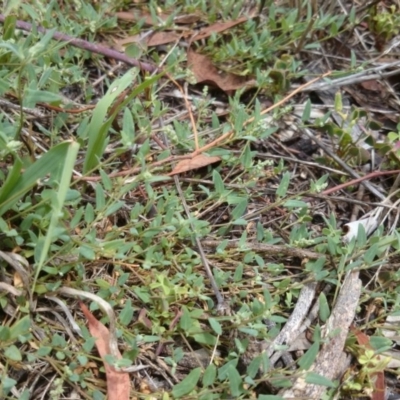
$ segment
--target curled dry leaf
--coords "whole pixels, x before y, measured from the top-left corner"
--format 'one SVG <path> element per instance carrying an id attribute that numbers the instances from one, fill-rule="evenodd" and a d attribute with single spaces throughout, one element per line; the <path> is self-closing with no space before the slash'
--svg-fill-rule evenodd
<path id="1" fill-rule="evenodd" d="M 199 154 L 194 157 L 190 159 L 186 159 L 179 162 L 175 167 L 171 173 L 169 173 L 170 176 L 196 169 L 212 164 L 221 160 L 219 156 L 208 156 L 203 154 Z"/>
<path id="2" fill-rule="evenodd" d="M 216 68 L 207 56 L 195 52 L 193 49 L 189 48 L 187 55 L 188 67 L 193 73 L 198 83 L 203 83 L 215 86 L 224 91 L 233 91 L 245 87 L 252 87 L 256 85 L 254 80 L 249 81 L 247 77 L 240 76 L 232 73 L 220 71 Z"/>
<path id="3" fill-rule="evenodd" d="M 383 207 L 378 207 L 371 212 L 364 215 L 361 219 L 348 223 L 344 225 L 344 230 L 345 234 L 343 237 L 343 242 L 349 243 L 352 239 L 357 237 L 361 225 L 364 229 L 367 236 L 368 236 L 374 232 L 380 224 L 381 220 L 380 216 L 383 210 Z"/>
<path id="4" fill-rule="evenodd" d="M 85 304 L 81 303 L 80 304 L 81 309 L 88 321 L 89 331 L 96 341 L 95 343 L 100 356 L 103 360 L 107 379 L 107 400 L 129 400 L 130 384 L 129 374 L 125 372 L 119 372 L 105 361 L 104 357 L 111 354 L 109 343 L 110 341 L 110 334 L 108 329 L 100 322 L 96 319 L 86 306 Z M 121 354 L 118 352 L 119 357 L 122 358 Z"/>

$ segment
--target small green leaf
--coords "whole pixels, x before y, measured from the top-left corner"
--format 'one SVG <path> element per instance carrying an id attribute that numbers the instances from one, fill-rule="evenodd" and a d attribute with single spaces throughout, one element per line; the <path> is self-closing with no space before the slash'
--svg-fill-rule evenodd
<path id="1" fill-rule="evenodd" d="M 94 215 L 94 209 L 91 203 L 88 203 L 86 206 L 85 212 L 84 219 L 87 224 L 89 224 L 94 221 L 95 216 Z"/>
<path id="2" fill-rule="evenodd" d="M 18 382 L 11 378 L 6 375 L 6 376 L 3 375 L 1 380 L 2 392 L 2 394 L 0 391 L 0 395 L 7 395 L 10 391 L 17 383 Z"/>
<path id="3" fill-rule="evenodd" d="M 337 384 L 336 384 L 327 378 L 318 374 L 314 372 L 309 372 L 306 374 L 305 381 L 308 383 L 324 386 L 328 387 L 333 388 L 337 387 Z"/>
<path id="4" fill-rule="evenodd" d="M 247 369 L 247 375 L 254 379 L 257 374 L 258 374 L 262 360 L 262 357 L 259 355 L 252 359 L 252 360 L 248 366 Z"/>
<path id="5" fill-rule="evenodd" d="M 5 326 L 1 326 L 3 327 L 0 327 L 0 342 L 3 343 L 9 340 L 10 340 L 11 336 L 11 332 L 9 327 Z"/>
<path id="6" fill-rule="evenodd" d="M 132 306 L 132 302 L 129 298 L 126 302 L 125 306 L 122 310 L 120 314 L 120 321 L 122 325 L 126 326 L 131 323 L 133 317 L 134 309 Z"/>
<path id="7" fill-rule="evenodd" d="M 39 42 L 29 48 L 29 55 L 30 55 L 32 59 L 37 58 L 39 54 L 43 52 L 48 50 L 48 45 L 54 34 L 57 28 L 53 28 L 46 31 L 45 35 L 43 36 Z"/>
<path id="8" fill-rule="evenodd" d="M 308 204 L 306 202 L 298 200 L 292 199 L 293 200 L 289 200 L 284 203 L 284 207 L 289 208 L 308 208 Z"/>
<path id="9" fill-rule="evenodd" d="M 209 322 L 211 327 L 217 335 L 221 335 L 222 333 L 222 328 L 220 324 L 217 320 L 213 318 L 209 318 Z"/>
<path id="10" fill-rule="evenodd" d="M 188 307 L 183 306 L 182 309 L 182 315 L 180 319 L 179 324 L 182 330 L 186 331 L 190 329 L 192 325 L 192 319 L 189 310 L 186 308 Z"/>
<path id="11" fill-rule="evenodd" d="M 330 315 L 330 310 L 328 302 L 324 293 L 322 291 L 319 296 L 319 316 L 322 322 L 326 322 Z"/>
<path id="12" fill-rule="evenodd" d="M 43 346 L 38 349 L 36 354 L 40 357 L 44 357 L 50 354 L 52 350 L 52 347 L 48 346 Z"/>
<path id="13" fill-rule="evenodd" d="M 94 260 L 96 256 L 95 253 L 92 248 L 86 245 L 81 245 L 79 249 L 79 251 L 80 255 L 81 255 L 88 260 Z"/>
<path id="14" fill-rule="evenodd" d="M 15 345 L 11 345 L 11 346 L 5 349 L 4 355 L 9 359 L 13 361 L 22 361 L 22 356 L 19 350 Z"/>
<path id="15" fill-rule="evenodd" d="M 37 103 L 54 103 L 54 102 L 58 103 L 63 99 L 59 94 L 43 90 L 36 90 L 27 88 L 24 94 L 23 104 L 25 107 L 34 108 Z"/>
<path id="16" fill-rule="evenodd" d="M 28 333 L 31 327 L 31 322 L 29 316 L 26 316 L 20 319 L 15 323 L 13 325 L 10 329 L 10 339 L 17 339 L 19 335 L 24 335 Z"/>
<path id="17" fill-rule="evenodd" d="M 104 185 L 105 190 L 109 191 L 112 190 L 113 187 L 112 182 L 109 176 L 101 169 L 100 168 L 100 173 L 102 181 L 103 187 Z"/>
<path id="18" fill-rule="evenodd" d="M 235 282 L 239 282 L 241 281 L 243 277 L 244 267 L 242 263 L 241 262 L 238 266 L 237 264 L 235 271 L 233 279 Z"/>
<path id="19" fill-rule="evenodd" d="M 386 351 L 392 347 L 393 345 L 392 341 L 388 338 L 383 337 L 379 336 L 371 336 L 370 339 L 370 344 L 373 349 L 378 353 L 383 353 L 381 352 Z"/>
<path id="20" fill-rule="evenodd" d="M 16 15 L 9 15 L 5 18 L 4 23 L 2 40 L 7 41 L 14 38 L 15 34 L 15 28 L 17 19 Z M 11 6 L 14 2 L 14 4 L 13 8 L 19 7 L 19 2 L 20 4 L 21 0 L 17 1 L 15 0 L 11 0 L 6 3 L 8 3 L 7 7 L 10 12 Z M 4 13 L 6 16 L 8 13 L 7 8 Z"/>
<path id="21" fill-rule="evenodd" d="M 104 214 L 106 216 L 112 215 L 114 214 L 123 207 L 125 206 L 125 202 L 123 201 L 118 201 L 113 203 L 108 207 L 107 208 Z"/>
<path id="22" fill-rule="evenodd" d="M 63 158 L 58 160 L 57 169 L 61 169 L 58 177 L 59 181 L 58 189 L 56 195 L 52 200 L 52 212 L 49 226 L 48 226 L 46 235 L 44 239 L 42 250 L 39 261 L 37 262 L 36 269 L 32 285 L 33 289 L 34 289 L 40 272 L 46 259 L 52 242 L 57 238 L 55 234 L 58 226 L 59 220 L 62 216 L 62 211 L 70 183 L 79 147 L 78 143 L 74 142 L 67 142 L 66 152 Z M 35 163 L 41 162 L 44 157 L 57 147 L 53 147 L 48 153 Z"/>
<path id="23" fill-rule="evenodd" d="M 342 97 L 340 91 L 339 91 L 335 93 L 334 107 L 336 112 L 341 112 L 343 109 Z"/>
<path id="24" fill-rule="evenodd" d="M 315 341 L 303 356 L 299 359 L 298 364 L 299 365 L 301 369 L 305 370 L 309 369 L 315 360 L 317 356 L 319 349 L 319 343 Z"/>
<path id="25" fill-rule="evenodd" d="M 201 368 L 196 368 L 190 372 L 182 381 L 173 387 L 172 393 L 175 398 L 179 398 L 185 395 L 190 393 L 193 389 L 194 390 L 202 373 Z"/>
<path id="26" fill-rule="evenodd" d="M 216 169 L 214 169 L 212 174 L 213 178 L 213 182 L 215 187 L 216 193 L 221 196 L 225 191 L 225 186 L 220 174 L 218 172 Z"/>
<path id="27" fill-rule="evenodd" d="M 357 245 L 360 247 L 366 246 L 365 245 L 367 241 L 367 236 L 365 228 L 363 224 L 359 224 L 358 226 L 357 237 Z"/>
<path id="28" fill-rule="evenodd" d="M 302 122 L 306 122 L 310 119 L 311 111 L 311 103 L 310 99 L 308 99 L 305 105 L 303 113 L 301 118 Z"/>
<path id="29" fill-rule="evenodd" d="M 282 176 L 282 178 L 278 188 L 276 192 L 276 195 L 279 197 L 284 197 L 286 194 L 289 186 L 290 180 L 291 175 L 290 172 L 285 172 Z"/>
<path id="30" fill-rule="evenodd" d="M 246 211 L 248 205 L 248 201 L 246 198 L 236 205 L 236 206 L 232 211 L 232 218 L 233 220 L 237 220 L 241 217 L 243 216 Z"/>
<path id="31" fill-rule="evenodd" d="M 242 379 L 236 368 L 232 365 L 231 364 L 227 371 L 227 376 L 228 378 L 230 391 L 232 396 L 236 398 L 238 398 L 242 392 L 241 385 L 242 387 Z"/>
<path id="32" fill-rule="evenodd" d="M 205 333 L 201 333 L 193 335 L 194 341 L 195 339 L 198 343 L 207 345 L 212 346 L 214 346 L 216 343 L 216 337 L 212 335 L 209 333 L 203 332 Z"/>
<path id="33" fill-rule="evenodd" d="M 95 211 L 100 212 L 101 210 L 102 212 L 105 207 L 106 201 L 104 191 L 100 183 L 97 183 L 95 188 L 96 198 L 96 206 Z"/>
<path id="34" fill-rule="evenodd" d="M 217 371 L 217 369 L 215 365 L 213 364 L 209 364 L 204 373 L 202 381 L 203 385 L 203 386 L 207 387 L 213 385 L 215 382 Z"/>

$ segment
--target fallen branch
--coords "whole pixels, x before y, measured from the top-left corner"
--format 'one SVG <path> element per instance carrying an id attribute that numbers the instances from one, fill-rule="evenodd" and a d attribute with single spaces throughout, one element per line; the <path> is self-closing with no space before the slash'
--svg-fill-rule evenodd
<path id="1" fill-rule="evenodd" d="M 72 37 L 57 31 L 53 35 L 53 39 L 58 40 L 93 53 L 99 54 L 125 63 L 127 65 L 139 67 L 140 69 L 151 73 L 159 71 L 157 67 L 151 64 L 142 62 L 136 59 L 129 57 L 122 53 L 99 44 L 89 42 L 83 39 Z M 23 21 L 17 20 L 15 24 L 16 28 L 19 29 L 30 32 L 32 31 L 32 24 Z M 38 32 L 46 34 L 50 31 L 40 26 L 35 26 L 35 28 Z M 0 22 L 3 24 L 6 18 L 4 14 L 0 14 Z"/>

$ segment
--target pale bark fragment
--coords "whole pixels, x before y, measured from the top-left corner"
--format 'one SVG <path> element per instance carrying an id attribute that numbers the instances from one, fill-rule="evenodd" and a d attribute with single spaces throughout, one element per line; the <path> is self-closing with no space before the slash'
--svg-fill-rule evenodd
<path id="1" fill-rule="evenodd" d="M 343 284 L 335 306 L 330 317 L 327 322 L 323 337 L 326 342 L 323 344 L 315 362 L 307 372 L 314 372 L 330 380 L 336 379 L 339 368 L 343 350 L 350 326 L 354 318 L 361 291 L 361 283 L 358 270 L 348 274 Z M 310 384 L 305 381 L 306 372 L 302 377 L 297 378 L 291 388 L 280 393 L 281 396 L 286 399 L 295 398 L 320 399 L 326 389 L 324 386 Z"/>

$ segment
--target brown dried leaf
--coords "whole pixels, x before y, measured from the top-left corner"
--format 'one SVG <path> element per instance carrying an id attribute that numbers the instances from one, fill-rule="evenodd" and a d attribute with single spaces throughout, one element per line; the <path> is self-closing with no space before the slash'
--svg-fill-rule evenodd
<path id="1" fill-rule="evenodd" d="M 124 51 L 124 47 L 132 43 L 139 43 L 148 47 L 161 45 L 175 42 L 189 35 L 189 32 L 184 32 L 178 33 L 171 31 L 159 31 L 144 37 L 144 40 L 141 34 L 127 37 L 123 39 L 113 39 L 116 44 L 116 48 L 120 51 Z"/>
<path id="2" fill-rule="evenodd" d="M 201 20 L 201 16 L 199 14 L 193 13 L 194 14 L 190 14 L 177 16 L 174 18 L 174 23 L 182 25 L 186 25 L 195 23 Z"/>
<path id="3" fill-rule="evenodd" d="M 129 400 L 130 386 L 130 381 L 128 373 L 115 371 L 115 368 L 108 364 L 104 359 L 106 355 L 111 354 L 109 343 L 110 335 L 108 329 L 100 322 L 96 319 L 86 306 L 85 304 L 81 303 L 80 304 L 81 309 L 88 321 L 89 330 L 92 336 L 96 339 L 95 343 L 100 356 L 103 360 L 105 370 L 107 379 L 107 400 Z M 122 358 L 121 354 L 118 352 L 119 357 Z"/>
<path id="4" fill-rule="evenodd" d="M 236 90 L 246 86 L 250 87 L 255 85 L 254 80 L 248 80 L 248 78 L 227 72 L 219 71 L 212 63 L 210 59 L 206 56 L 195 52 L 193 49 L 189 48 L 187 55 L 188 64 L 188 68 L 190 68 L 195 76 L 198 83 L 210 84 L 215 86 L 226 92 Z"/>
<path id="5" fill-rule="evenodd" d="M 147 310 L 143 308 L 139 311 L 138 322 L 140 322 L 147 328 L 151 330 L 152 328 L 152 324 L 151 320 L 147 317 Z"/>
<path id="6" fill-rule="evenodd" d="M 360 85 L 365 89 L 369 91 L 377 92 L 381 92 L 382 90 L 382 86 L 379 81 L 375 80 L 370 80 L 362 82 L 360 82 Z"/>
<path id="7" fill-rule="evenodd" d="M 129 21 L 135 22 L 144 21 L 145 24 L 151 26 L 158 26 L 159 24 L 155 22 L 151 14 L 147 12 L 140 10 L 132 10 L 130 11 L 125 11 L 117 12 L 114 14 L 118 17 L 117 18 L 121 20 L 131 22 Z M 169 15 L 167 14 L 160 14 L 156 16 L 158 17 L 157 18 L 164 22 L 168 19 Z"/>
<path id="8" fill-rule="evenodd" d="M 171 173 L 169 173 L 170 176 L 196 169 L 212 164 L 221 160 L 219 156 L 209 156 L 202 154 L 200 154 L 190 159 L 180 161 L 175 167 Z"/>
<path id="9" fill-rule="evenodd" d="M 147 40 L 147 46 L 157 46 L 174 42 L 176 42 L 182 38 L 183 37 L 188 35 L 188 33 L 187 32 L 183 32 L 179 34 L 175 32 L 169 31 L 159 31 L 161 32 L 156 32 L 152 35 L 149 36 Z"/>

